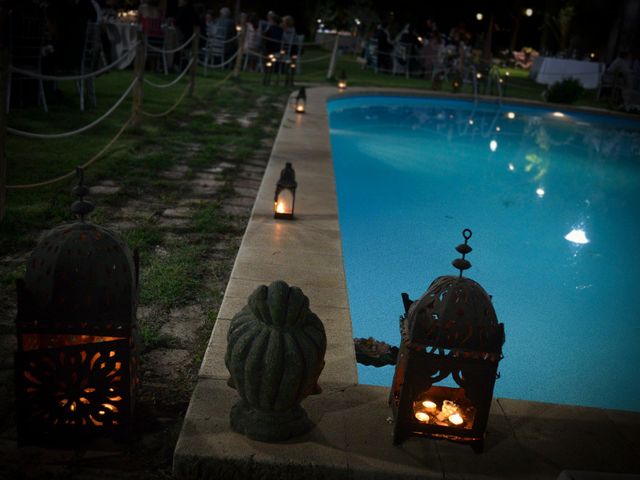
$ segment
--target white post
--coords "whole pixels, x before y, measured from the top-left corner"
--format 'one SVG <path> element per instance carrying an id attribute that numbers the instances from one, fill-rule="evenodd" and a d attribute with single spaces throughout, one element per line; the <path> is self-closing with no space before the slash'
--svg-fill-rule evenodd
<path id="1" fill-rule="evenodd" d="M 335 67 L 338 49 L 339 39 L 339 34 L 337 30 L 336 32 L 336 36 L 334 44 L 331 58 L 327 74 L 327 79 L 329 79 L 333 78 L 335 71 Z"/>

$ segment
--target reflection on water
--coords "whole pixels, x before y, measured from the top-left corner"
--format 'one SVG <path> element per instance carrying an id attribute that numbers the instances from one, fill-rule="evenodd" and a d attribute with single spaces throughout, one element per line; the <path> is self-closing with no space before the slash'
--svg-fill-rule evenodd
<path id="1" fill-rule="evenodd" d="M 452 273 L 449 263 L 452 245 L 461 228 L 471 228 L 477 238 L 471 275 L 493 295 L 495 307 L 507 330 L 503 375 L 496 388 L 498 396 L 636 410 L 640 411 L 640 383 L 631 365 L 640 364 L 640 332 L 636 317 L 640 304 L 631 275 L 640 270 L 640 122 L 548 109 L 454 101 L 371 97 L 362 99 L 342 99 L 330 104 L 330 123 L 345 266 L 355 337 L 375 337 L 393 344 L 398 344 L 397 318 L 402 312 L 399 294 L 404 291 L 416 299 L 436 276 Z M 390 384 L 391 370 L 361 367 L 359 373 L 361 383 Z"/>

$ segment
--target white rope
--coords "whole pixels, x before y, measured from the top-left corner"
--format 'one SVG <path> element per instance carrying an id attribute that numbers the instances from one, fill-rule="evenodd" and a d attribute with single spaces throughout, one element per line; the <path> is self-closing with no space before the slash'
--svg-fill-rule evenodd
<path id="1" fill-rule="evenodd" d="M 151 50 L 164 53 L 166 54 L 171 53 L 175 53 L 183 49 L 195 38 L 196 32 L 194 32 L 190 38 L 185 41 L 182 45 L 173 49 L 164 49 L 156 47 L 150 44 L 146 40 L 146 46 Z"/>
<path id="2" fill-rule="evenodd" d="M 290 42 L 292 46 L 315 46 L 322 45 L 328 43 L 330 42 L 328 41 L 322 42 L 318 42 L 314 41 L 298 43 L 297 41 Z M 266 40 L 275 43 L 282 42 L 282 40 L 275 39 L 261 34 L 258 35 L 261 39 Z M 333 43 L 334 39 L 330 39 L 331 43 Z"/>
<path id="3" fill-rule="evenodd" d="M 79 167 L 85 169 L 97 160 L 116 142 L 132 121 L 132 117 L 130 117 L 121 127 L 114 137 L 98 152 L 93 157 Z M 5 187 L 8 189 L 26 189 L 49 185 L 59 182 L 76 174 L 76 169 L 61 176 L 48 180 L 30 184 L 8 185 Z"/>
<path id="4" fill-rule="evenodd" d="M 76 130 L 68 132 L 56 134 L 43 134 L 28 132 L 8 127 L 7 128 L 8 132 L 22 137 L 44 139 L 56 139 L 69 137 L 83 132 L 95 126 L 109 116 L 125 99 L 131 91 L 139 79 L 135 78 L 123 94 L 113 106 L 104 114 L 99 118 L 87 125 Z"/>
<path id="5" fill-rule="evenodd" d="M 198 60 L 199 65 L 204 67 L 213 69 L 220 68 L 224 67 L 236 58 L 240 51 L 240 49 L 238 49 L 229 59 L 224 62 L 220 64 L 212 65 L 208 65 L 204 62 L 200 60 Z"/>
<path id="6" fill-rule="evenodd" d="M 327 55 L 310 59 L 306 60 L 306 59 L 299 58 L 298 61 L 298 63 L 309 63 L 324 60 L 331 57 L 332 55 L 333 54 L 329 54 Z"/>
<path id="7" fill-rule="evenodd" d="M 144 77 L 144 82 L 154 87 L 159 88 L 167 88 L 172 86 L 179 82 L 184 76 L 192 65 L 194 61 L 194 58 L 191 58 L 188 64 L 178 77 L 169 83 L 163 84 L 157 84 L 151 81 Z"/>
<path id="8" fill-rule="evenodd" d="M 227 40 L 220 40 L 215 37 L 210 37 L 202 35 L 200 35 L 200 38 L 205 41 L 211 41 L 215 40 L 217 43 L 224 44 L 234 41 L 239 38 L 240 34 L 241 33 L 238 33 L 234 36 Z"/>
<path id="9" fill-rule="evenodd" d="M 12 66 L 9 68 L 14 72 L 37 79 L 59 81 L 68 81 L 81 80 L 97 76 L 110 70 L 120 63 L 127 57 L 130 55 L 130 50 L 134 49 L 137 45 L 137 41 L 124 51 L 127 52 L 110 64 L 96 71 L 84 75 L 62 76 L 57 76 L 40 74 Z"/>

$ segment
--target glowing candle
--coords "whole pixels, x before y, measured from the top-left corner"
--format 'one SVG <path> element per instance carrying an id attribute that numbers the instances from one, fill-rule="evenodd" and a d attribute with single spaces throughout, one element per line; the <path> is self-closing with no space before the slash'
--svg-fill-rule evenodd
<path id="1" fill-rule="evenodd" d="M 285 213 L 286 211 L 285 207 L 284 202 L 275 202 L 276 204 L 276 212 L 279 213 Z"/>
<path id="2" fill-rule="evenodd" d="M 444 400 L 441 412 L 437 416 L 438 420 L 444 421 L 450 417 L 458 412 L 458 406 L 453 402 L 449 400 Z"/>
<path id="3" fill-rule="evenodd" d="M 464 421 L 464 420 L 460 414 L 456 413 L 449 416 L 449 420 L 452 424 L 457 425 L 461 425 Z"/>
<path id="4" fill-rule="evenodd" d="M 423 412 L 419 412 L 415 413 L 415 418 L 421 422 L 423 422 L 425 423 L 429 421 L 429 416 L 427 413 Z"/>
<path id="5" fill-rule="evenodd" d="M 426 400 L 422 402 L 423 407 L 424 407 L 428 410 L 435 410 L 437 406 L 435 402 L 428 400 Z"/>

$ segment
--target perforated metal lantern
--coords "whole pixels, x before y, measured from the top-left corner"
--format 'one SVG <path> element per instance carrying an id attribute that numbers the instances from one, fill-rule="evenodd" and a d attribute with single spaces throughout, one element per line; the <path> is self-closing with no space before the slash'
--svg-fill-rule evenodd
<path id="1" fill-rule="evenodd" d="M 130 430 L 133 409 L 137 364 L 136 343 L 137 331 L 136 312 L 138 288 L 138 258 L 115 233 L 107 229 L 84 221 L 84 216 L 94 208 L 82 198 L 89 192 L 81 180 L 74 191 L 80 198 L 71 208 L 80 217 L 80 221 L 54 228 L 39 243 L 31 254 L 24 279 L 17 282 L 18 299 L 17 326 L 18 348 L 15 361 L 18 438 L 19 444 L 35 444 L 69 446 L 80 444 L 88 438 L 106 433 L 121 434 Z"/>
<path id="2" fill-rule="evenodd" d="M 295 194 L 297 186 L 297 183 L 295 179 L 295 172 L 290 162 L 287 162 L 284 169 L 281 172 L 281 174 L 276 186 L 274 201 L 274 218 L 288 219 L 292 219 L 294 214 L 295 200 Z"/>
<path id="3" fill-rule="evenodd" d="M 478 282 L 461 276 L 463 271 L 472 266 L 464 257 L 471 249 L 467 242 L 472 232 L 467 229 L 463 233 L 466 242 L 456 248 L 463 256 L 451 263 L 460 270 L 460 276 L 442 276 L 434 280 L 426 292 L 419 300 L 412 302 L 403 293 L 406 315 L 401 322 L 401 343 L 389 401 L 395 418 L 394 444 L 401 443 L 410 436 L 423 436 L 467 443 L 477 452 L 482 452 L 498 365 L 501 358 L 504 339 L 504 325 L 498 322 L 490 297 Z"/>

